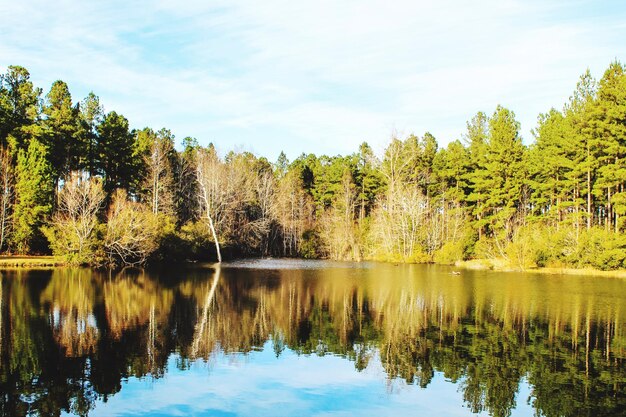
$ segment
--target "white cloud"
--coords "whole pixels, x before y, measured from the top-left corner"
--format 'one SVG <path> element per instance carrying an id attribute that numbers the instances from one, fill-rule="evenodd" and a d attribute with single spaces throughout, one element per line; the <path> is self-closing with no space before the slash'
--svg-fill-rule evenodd
<path id="1" fill-rule="evenodd" d="M 624 9 L 610 4 L 603 10 L 593 2 L 483 1 L 385 2 L 381 0 L 297 2 L 284 0 L 192 2 L 99 2 L 59 1 L 4 2 L 0 7 L 3 23 L 0 29 L 0 66 L 23 64 L 30 70 L 36 83 L 46 89 L 57 78 L 67 81 L 77 100 L 93 89 L 107 107 L 125 114 L 134 126 L 170 127 L 178 137 L 195 136 L 204 144 L 211 140 L 226 149 L 242 143 L 273 159 L 284 148 L 293 157 L 302 152 L 352 153 L 363 139 L 378 144 L 386 141 L 393 129 L 406 133 L 431 131 L 443 144 L 462 135 L 467 120 L 479 110 L 490 112 L 500 103 L 516 111 L 527 140 L 538 113 L 563 104 L 579 76 L 589 65 L 597 77 L 612 59 L 626 56 Z"/>

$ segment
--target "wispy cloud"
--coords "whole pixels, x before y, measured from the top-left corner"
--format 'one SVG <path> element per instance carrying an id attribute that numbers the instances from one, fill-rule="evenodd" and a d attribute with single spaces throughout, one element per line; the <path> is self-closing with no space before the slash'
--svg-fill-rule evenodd
<path id="1" fill-rule="evenodd" d="M 57 78 L 67 81 L 77 100 L 93 89 L 109 110 L 114 109 L 126 115 L 134 126 L 170 127 L 178 137 L 195 136 L 203 143 L 215 142 L 222 150 L 241 145 L 274 159 L 282 148 L 292 157 L 304 152 L 348 153 L 355 150 L 363 139 L 380 146 L 393 131 L 422 133 L 430 130 L 443 144 L 462 135 L 466 121 L 478 110 L 490 112 L 499 103 L 516 111 L 528 141 L 538 113 L 562 104 L 571 92 L 579 75 L 589 66 L 598 77 L 612 59 L 626 57 L 625 7 L 618 2 L 577 2 L 501 1 L 385 2 L 381 0 L 297 2 L 282 0 L 251 2 L 241 0 L 176 2 L 169 0 L 154 2 L 83 2 L 66 0 L 58 2 L 30 1 L 0 3 L 0 67 L 16 63 L 28 67 L 36 83 L 46 89 Z"/>

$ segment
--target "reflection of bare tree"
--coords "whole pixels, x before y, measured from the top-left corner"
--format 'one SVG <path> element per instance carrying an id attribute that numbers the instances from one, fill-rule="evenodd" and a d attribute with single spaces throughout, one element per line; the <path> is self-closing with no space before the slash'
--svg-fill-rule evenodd
<path id="1" fill-rule="evenodd" d="M 156 343 L 157 323 L 155 319 L 155 308 L 154 301 L 152 301 L 150 307 L 149 321 L 148 328 L 148 341 L 147 345 L 148 365 L 149 369 L 155 369 L 155 353 Z"/>
<path id="2" fill-rule="evenodd" d="M 262 292 L 259 296 L 257 307 L 253 317 L 253 332 L 258 335 L 266 335 L 270 333 L 271 329 L 271 319 L 268 314 L 268 305 L 269 301 L 266 293 Z"/>
<path id="3" fill-rule="evenodd" d="M 3 277 L 1 273 L 0 274 L 0 357 L 2 357 L 3 339 Z"/>
<path id="4" fill-rule="evenodd" d="M 191 352 L 191 357 L 198 357 L 198 353 L 201 347 L 204 347 L 203 351 L 206 357 L 213 349 L 209 349 L 210 343 L 210 326 L 209 322 L 212 304 L 214 296 L 220 276 L 221 270 L 219 263 L 218 263 L 215 269 L 213 280 L 211 285 L 208 289 L 204 302 L 201 316 L 195 328 Z M 205 344 L 201 346 L 201 343 Z"/>
<path id="5" fill-rule="evenodd" d="M 109 328 L 114 338 L 119 339 L 124 331 L 148 325 L 155 331 L 158 323 L 165 324 L 174 298 L 172 291 L 159 286 L 157 281 L 152 279 L 142 272 L 139 276 L 131 276 L 121 273 L 114 278 L 106 281 L 103 288 L 104 300 Z M 151 319 L 151 314 L 157 315 Z"/>
<path id="6" fill-rule="evenodd" d="M 69 270 L 55 270 L 48 285 L 41 295 L 41 301 L 51 306 L 48 319 L 51 324 L 55 339 L 59 345 L 65 348 L 65 354 L 69 357 L 79 357 L 94 351 L 99 337 L 99 331 L 96 325 L 93 311 L 96 300 L 94 281 L 92 271 L 81 269 L 71 269 Z"/>

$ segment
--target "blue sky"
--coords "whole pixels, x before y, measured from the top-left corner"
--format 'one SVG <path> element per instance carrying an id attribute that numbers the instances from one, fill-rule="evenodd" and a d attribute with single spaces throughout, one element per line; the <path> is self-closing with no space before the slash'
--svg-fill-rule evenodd
<path id="1" fill-rule="evenodd" d="M 150 1 L 0 1 L 0 71 L 13 64 L 27 66 L 35 83 L 47 92 L 54 79 L 66 80 L 76 101 L 93 89 L 108 112 L 113 109 L 125 115 L 134 127 L 170 128 L 179 140 L 191 135 L 204 144 L 214 142 L 220 151 L 249 150 L 274 160 L 282 149 L 292 159 L 303 152 L 335 154 L 354 152 L 362 141 L 367 141 L 380 153 L 392 134 L 404 135 L 431 131 L 442 145 L 463 135 L 466 122 L 479 110 L 492 113 L 498 103 L 514 110 L 521 124 L 524 141 L 529 144 L 538 113 L 562 106 L 573 90 L 578 78 L 588 66 L 597 79 L 612 60 L 626 61 L 626 4 L 622 1 L 539 1 L 532 0 L 422 1 L 344 0 L 307 2 L 286 0 Z"/>

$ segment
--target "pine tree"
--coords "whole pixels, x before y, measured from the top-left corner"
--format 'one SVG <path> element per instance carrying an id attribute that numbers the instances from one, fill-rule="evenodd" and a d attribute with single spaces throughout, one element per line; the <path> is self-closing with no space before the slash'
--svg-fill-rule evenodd
<path id="1" fill-rule="evenodd" d="M 140 179 L 138 167 L 140 160 L 135 142 L 135 135 L 129 129 L 128 119 L 114 112 L 109 112 L 97 127 L 98 138 L 97 155 L 97 170 L 104 178 L 104 189 L 109 198 L 115 189 L 120 188 L 126 190 L 134 191 Z"/>
<path id="2" fill-rule="evenodd" d="M 80 163 L 81 169 L 85 169 L 93 177 L 97 172 L 98 148 L 98 137 L 97 126 L 102 122 L 103 116 L 103 109 L 99 102 L 99 98 L 91 91 L 86 98 L 79 104 L 80 116 L 80 126 L 78 134 L 81 142 L 85 148 L 83 158 Z"/>
<path id="3" fill-rule="evenodd" d="M 360 145 L 357 160 L 356 185 L 358 193 L 357 197 L 359 206 L 359 220 L 362 222 L 366 216 L 368 216 L 374 206 L 375 201 L 381 190 L 382 184 L 382 179 L 379 170 L 380 162 L 375 155 L 371 147 L 365 141 Z"/>
<path id="4" fill-rule="evenodd" d="M 590 121 L 591 108 L 595 99 L 596 91 L 596 83 L 588 69 L 581 77 L 571 98 L 565 110 L 565 115 L 571 125 L 573 141 L 577 150 L 574 161 L 574 168 L 570 175 L 570 181 L 575 182 L 576 186 L 573 201 L 575 207 L 577 228 L 580 223 L 578 214 L 584 210 L 586 228 L 590 229 L 594 221 L 592 188 L 597 168 L 597 143 L 594 139 Z"/>
<path id="5" fill-rule="evenodd" d="M 486 204 L 490 219 L 490 229 L 496 234 L 502 231 L 507 239 L 511 238 L 513 229 L 518 222 L 517 215 L 524 216 L 524 190 L 526 183 L 525 148 L 519 134 L 520 124 L 515 119 L 515 113 L 499 105 L 489 121 L 489 144 L 486 168 L 489 178 Z"/>
<path id="6" fill-rule="evenodd" d="M 484 234 L 487 222 L 486 218 L 487 212 L 487 207 L 485 203 L 488 197 L 488 193 L 491 186 L 489 172 L 487 169 L 487 159 L 489 143 L 488 132 L 488 126 L 489 118 L 482 112 L 478 112 L 467 125 L 467 133 L 465 138 L 469 151 L 470 163 L 468 172 L 466 177 L 469 185 L 470 192 L 465 199 L 470 208 L 471 213 L 474 218 L 474 226 L 478 232 L 479 238 Z"/>
<path id="7" fill-rule="evenodd" d="M 572 206 L 571 197 L 574 193 L 576 183 L 571 180 L 571 174 L 574 169 L 576 152 L 572 138 L 571 125 L 561 112 L 553 109 L 548 113 L 539 115 L 538 126 L 534 131 L 535 141 L 529 152 L 530 183 L 533 189 L 532 198 L 532 211 L 535 216 L 547 220 L 549 224 L 557 226 L 563 221 L 564 215 Z"/>
<path id="8" fill-rule="evenodd" d="M 36 138 L 31 138 L 27 150 L 20 149 L 17 158 L 15 192 L 16 190 L 16 201 L 13 214 L 13 232 L 11 238 L 12 247 L 19 253 L 40 252 L 46 249 L 46 241 L 41 231 L 41 227 L 45 224 L 51 213 L 54 193 L 53 178 L 53 169 L 49 161 L 49 154 L 45 146 Z"/>
<path id="9" fill-rule="evenodd" d="M 4 147 L 10 145 L 13 150 L 28 148 L 27 138 L 33 134 L 34 125 L 38 121 L 40 113 L 40 104 L 41 88 L 35 88 L 33 84 L 30 80 L 30 73 L 24 68 L 20 66 L 9 66 L 6 74 L 1 76 L 0 81 L 0 102 L 2 122 L 0 125 L 0 144 Z"/>
<path id="10" fill-rule="evenodd" d="M 86 145 L 80 141 L 79 130 L 79 108 L 74 106 L 67 84 L 60 80 L 54 82 L 46 98 L 42 111 L 45 116 L 44 125 L 46 129 L 46 144 L 49 150 L 50 159 L 54 172 L 55 185 L 60 178 L 65 177 L 68 173 L 79 169 L 81 160 L 86 151 Z"/>
<path id="11" fill-rule="evenodd" d="M 599 83 L 596 99 L 591 107 L 590 122 L 593 136 L 596 143 L 598 166 L 597 177 L 593 186 L 595 198 L 605 204 L 601 216 L 607 229 L 619 229 L 619 216 L 625 214 L 626 210 L 624 190 L 624 184 L 626 184 L 626 75 L 624 66 L 618 62 L 613 62 L 605 72 Z"/>

